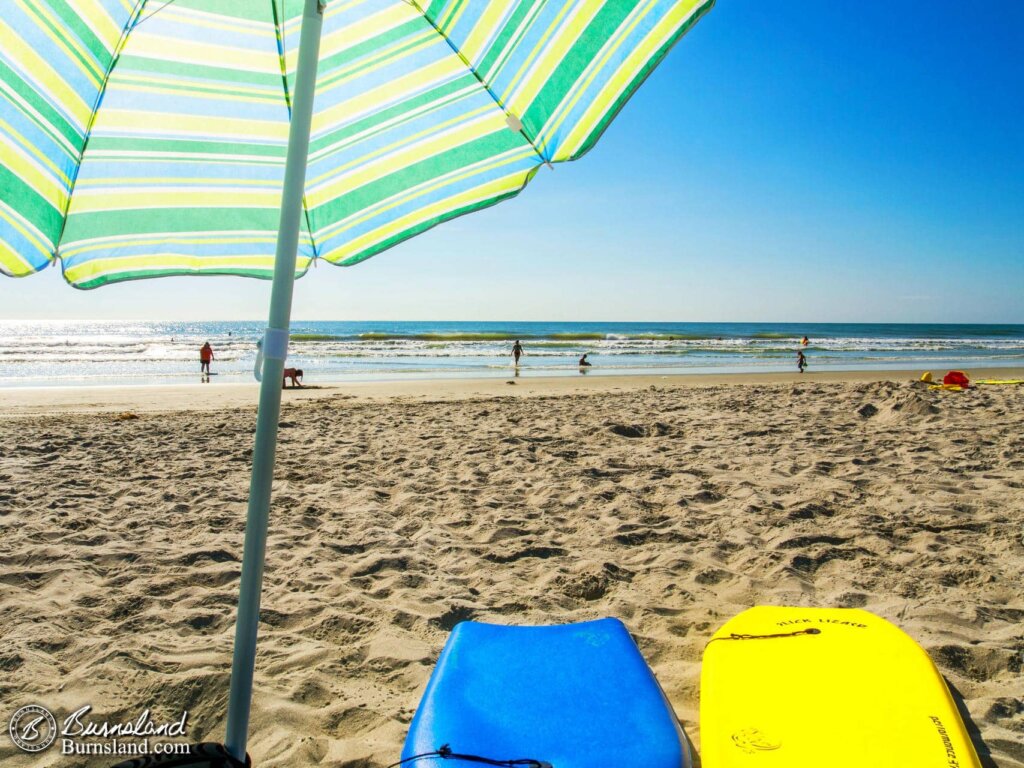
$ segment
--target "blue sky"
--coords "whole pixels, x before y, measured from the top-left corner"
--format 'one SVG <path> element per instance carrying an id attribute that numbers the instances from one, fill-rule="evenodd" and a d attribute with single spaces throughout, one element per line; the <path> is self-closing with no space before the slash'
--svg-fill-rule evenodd
<path id="1" fill-rule="evenodd" d="M 834 3 L 817 0 L 719 0 L 717 7 L 673 50 L 584 160 L 542 171 L 520 197 L 483 212 L 460 218 L 351 269 L 322 265 L 297 284 L 293 316 L 302 319 L 436 319 L 545 320 L 1024 322 L 1024 57 L 1019 54 L 1024 4 L 1016 0 L 989 3 L 981 10 L 950 1 L 896 0 L 886 3 Z M 182 278 L 142 281 L 78 293 L 64 284 L 57 269 L 19 281 L 0 279 L 0 318 L 63 317 L 185 319 L 263 319 L 270 283 L 232 278 Z"/>

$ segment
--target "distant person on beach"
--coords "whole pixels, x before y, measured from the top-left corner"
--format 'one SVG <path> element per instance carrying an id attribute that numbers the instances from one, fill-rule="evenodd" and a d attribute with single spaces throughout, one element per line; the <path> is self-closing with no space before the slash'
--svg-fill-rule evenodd
<path id="1" fill-rule="evenodd" d="M 514 363 L 517 368 L 521 357 L 525 354 L 522 346 L 520 340 L 516 340 L 513 346 L 511 353 L 514 358 Z"/>
<path id="2" fill-rule="evenodd" d="M 809 345 L 809 339 L 806 335 L 802 338 L 801 345 L 805 347 Z"/>
<path id="3" fill-rule="evenodd" d="M 581 358 L 579 359 L 578 363 L 580 367 L 589 367 L 592 365 L 587 359 L 588 354 L 583 354 Z"/>
<path id="4" fill-rule="evenodd" d="M 807 365 L 806 357 L 802 349 L 798 350 L 797 359 L 797 364 L 799 372 L 802 374 Z"/>
<path id="5" fill-rule="evenodd" d="M 210 364 L 214 358 L 214 354 L 210 344 L 207 340 L 200 350 L 201 374 L 201 378 L 203 382 L 208 382 L 210 373 Z"/>

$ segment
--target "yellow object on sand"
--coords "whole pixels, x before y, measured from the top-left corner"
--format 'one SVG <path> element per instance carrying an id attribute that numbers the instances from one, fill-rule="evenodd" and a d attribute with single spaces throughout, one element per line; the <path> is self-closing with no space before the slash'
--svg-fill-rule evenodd
<path id="1" fill-rule="evenodd" d="M 896 626 L 864 610 L 784 607 L 754 607 L 733 618 L 717 631 L 703 653 L 700 705 L 701 764 L 705 768 L 933 768 L 940 766 L 980 768 L 980 764 L 945 682 L 923 649 Z"/>
<path id="2" fill-rule="evenodd" d="M 929 390 L 942 390 L 956 392 L 961 392 L 968 389 L 960 385 L 952 384 L 936 384 L 929 386 Z"/>
<path id="3" fill-rule="evenodd" d="M 933 377 L 931 371 L 927 371 L 920 377 L 920 381 L 930 383 L 933 381 Z"/>
<path id="4" fill-rule="evenodd" d="M 975 382 L 975 384 L 984 385 L 1019 385 L 1024 384 L 1024 379 L 1012 380 L 1005 380 L 988 379 L 984 380 L 979 380 Z"/>

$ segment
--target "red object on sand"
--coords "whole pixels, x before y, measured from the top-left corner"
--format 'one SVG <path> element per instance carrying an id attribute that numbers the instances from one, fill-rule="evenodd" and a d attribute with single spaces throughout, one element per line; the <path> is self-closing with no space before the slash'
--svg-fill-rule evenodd
<path id="1" fill-rule="evenodd" d="M 966 388 L 970 386 L 969 379 L 965 373 L 961 371 L 950 371 L 945 376 L 943 380 L 943 385 L 956 385 Z"/>

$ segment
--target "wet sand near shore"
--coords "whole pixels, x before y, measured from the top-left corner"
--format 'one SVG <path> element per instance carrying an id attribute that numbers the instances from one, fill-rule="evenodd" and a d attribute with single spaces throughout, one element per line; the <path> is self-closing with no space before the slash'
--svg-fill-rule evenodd
<path id="1" fill-rule="evenodd" d="M 429 399 L 445 400 L 493 396 L 538 396 L 629 391 L 651 387 L 688 388 L 731 384 L 756 385 L 788 383 L 901 382 L 916 381 L 922 373 L 917 370 L 870 371 L 821 371 L 781 373 L 721 374 L 534 376 L 527 370 L 519 377 L 510 369 L 506 377 L 362 381 L 348 380 L 307 382 L 304 388 L 289 388 L 283 396 L 283 403 L 344 396 L 358 400 Z M 213 410 L 254 407 L 258 400 L 259 385 L 255 383 L 218 383 L 214 380 L 211 384 L 145 385 L 78 387 L 35 387 L 0 389 L 0 418 L 63 412 L 77 413 L 115 411 L 161 412 L 175 410 Z M 970 369 L 972 379 L 1024 379 L 1024 368 Z"/>

